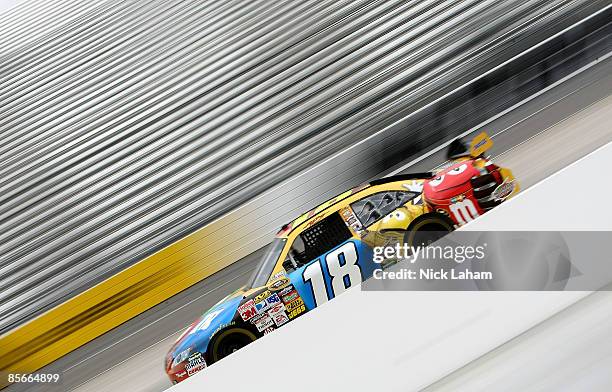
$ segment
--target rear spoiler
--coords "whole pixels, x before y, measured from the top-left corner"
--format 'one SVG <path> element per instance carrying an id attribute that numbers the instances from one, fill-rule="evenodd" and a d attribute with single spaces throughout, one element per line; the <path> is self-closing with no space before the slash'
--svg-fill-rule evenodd
<path id="1" fill-rule="evenodd" d="M 477 157 L 482 155 L 493 146 L 493 142 L 485 131 L 480 134 L 473 138 L 469 147 L 462 141 L 458 139 L 453 140 L 449 146 L 447 152 L 447 159 L 451 160 L 461 157 Z M 373 180 L 368 183 L 372 186 L 384 184 L 397 181 L 404 181 L 420 179 L 428 179 L 433 177 L 436 175 L 431 172 L 418 173 L 402 174 Z"/>
<path id="2" fill-rule="evenodd" d="M 486 132 L 482 132 L 472 139 L 469 148 L 464 142 L 459 139 L 453 140 L 449 146 L 447 152 L 447 159 L 451 160 L 462 157 L 478 157 L 482 155 L 493 146 L 493 142 L 487 134 Z"/>

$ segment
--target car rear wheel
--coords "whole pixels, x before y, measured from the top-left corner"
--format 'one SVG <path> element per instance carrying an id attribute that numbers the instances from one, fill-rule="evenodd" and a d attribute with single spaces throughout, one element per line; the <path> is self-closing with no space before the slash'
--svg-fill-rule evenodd
<path id="1" fill-rule="evenodd" d="M 212 350 L 211 355 L 213 362 L 215 362 L 227 356 L 254 341 L 256 338 L 255 334 L 248 330 L 243 328 L 234 328 L 222 332 L 215 338 L 212 344 Z"/>
<path id="2" fill-rule="evenodd" d="M 435 213 L 431 213 L 429 214 L 423 215 L 413 221 L 404 236 L 404 242 L 410 246 L 416 247 L 429 245 L 454 230 L 454 222 L 449 218 L 441 214 Z"/>

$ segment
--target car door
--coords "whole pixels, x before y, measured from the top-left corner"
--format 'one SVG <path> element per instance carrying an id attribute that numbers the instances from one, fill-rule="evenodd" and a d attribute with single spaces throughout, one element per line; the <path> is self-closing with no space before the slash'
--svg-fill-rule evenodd
<path id="1" fill-rule="evenodd" d="M 363 281 L 372 275 L 375 266 L 372 260 L 372 250 L 359 239 L 349 228 L 337 211 L 301 232 L 292 245 L 294 268 L 287 265 L 288 276 L 309 310 L 324 303 Z"/>

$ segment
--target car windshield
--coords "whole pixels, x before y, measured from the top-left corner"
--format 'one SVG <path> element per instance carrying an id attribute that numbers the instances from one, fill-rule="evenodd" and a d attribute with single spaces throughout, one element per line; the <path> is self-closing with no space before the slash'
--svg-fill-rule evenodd
<path id="1" fill-rule="evenodd" d="M 263 286 L 267 283 L 269 279 L 287 240 L 282 238 L 275 238 L 273 242 L 269 245 L 265 254 L 249 280 L 247 287 L 251 288 Z"/>

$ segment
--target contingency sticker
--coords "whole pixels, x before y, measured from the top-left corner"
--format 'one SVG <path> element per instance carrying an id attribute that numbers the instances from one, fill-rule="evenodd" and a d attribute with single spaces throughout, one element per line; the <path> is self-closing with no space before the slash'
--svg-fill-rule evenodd
<path id="1" fill-rule="evenodd" d="M 273 291 L 277 291 L 281 290 L 289 285 L 290 281 L 288 278 L 284 277 L 276 280 L 269 285 L 268 286 L 269 290 Z"/>
<path id="2" fill-rule="evenodd" d="M 191 355 L 188 359 L 188 363 L 186 364 L 185 368 L 189 377 L 205 368 L 206 364 L 203 357 L 201 353 L 197 352 Z"/>
<path id="3" fill-rule="evenodd" d="M 513 180 L 509 181 L 505 181 L 501 184 L 493 191 L 492 196 L 496 201 L 502 201 L 512 194 L 515 188 L 515 182 L 516 181 Z"/>
<path id="4" fill-rule="evenodd" d="M 271 306 L 278 304 L 282 301 L 278 295 L 279 294 L 274 293 L 274 294 L 267 298 L 266 299 L 266 303 Z"/>
<path id="5" fill-rule="evenodd" d="M 255 306 L 255 302 L 251 299 L 238 307 L 238 311 L 240 315 L 244 321 L 247 321 L 253 317 L 257 314 L 257 310 Z"/>
<path id="6" fill-rule="evenodd" d="M 269 315 L 265 314 L 264 314 L 252 319 L 252 322 L 255 326 L 259 332 L 265 331 L 265 330 L 269 328 L 274 327 L 274 323 L 272 319 Z"/>
<path id="7" fill-rule="evenodd" d="M 273 317 L 274 323 L 278 326 L 280 326 L 288 322 L 290 320 L 289 319 L 286 313 L 284 312 L 276 314 Z"/>
<path id="8" fill-rule="evenodd" d="M 268 290 L 266 290 L 256 296 L 254 299 L 255 302 L 259 302 L 263 300 L 269 296 L 270 296 L 271 292 Z"/>
<path id="9" fill-rule="evenodd" d="M 294 301 L 290 303 L 286 304 L 289 319 L 293 319 L 306 311 L 306 309 L 305 304 L 301 298 L 299 298 Z"/>
<path id="10" fill-rule="evenodd" d="M 255 302 L 256 312 L 260 314 L 264 312 L 268 309 L 269 305 L 267 301 L 265 300 L 263 300 L 256 303 Z"/>
<path id="11" fill-rule="evenodd" d="M 280 326 L 289 321 L 289 319 L 285 311 L 285 309 L 286 309 L 284 304 L 280 303 L 272 307 L 268 312 L 269 316 L 273 319 L 274 323 L 278 326 Z"/>
<path id="12" fill-rule="evenodd" d="M 292 290 L 286 294 L 282 296 L 282 301 L 286 304 L 291 302 L 299 298 L 299 296 L 296 290 Z"/>

